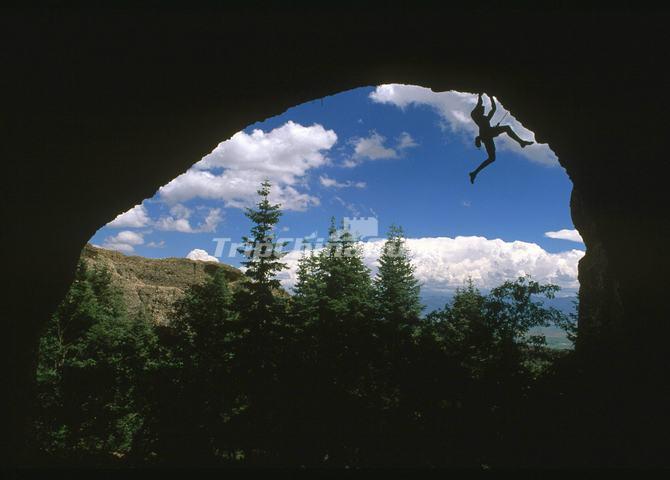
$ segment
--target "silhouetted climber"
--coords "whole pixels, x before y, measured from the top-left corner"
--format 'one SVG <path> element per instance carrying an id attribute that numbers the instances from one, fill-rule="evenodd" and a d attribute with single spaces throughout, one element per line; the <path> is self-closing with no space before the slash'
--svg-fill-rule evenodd
<path id="1" fill-rule="evenodd" d="M 479 149 L 483 142 L 489 157 L 483 162 L 473 171 L 469 173 L 471 183 L 473 183 L 478 173 L 487 166 L 495 161 L 496 157 L 496 152 L 494 138 L 504 133 L 516 141 L 522 148 L 535 142 L 522 140 L 512 129 L 509 125 L 500 126 L 500 122 L 493 127 L 489 124 L 496 111 L 496 104 L 494 98 L 489 95 L 491 102 L 491 109 L 488 114 L 484 114 L 484 108 L 483 104 L 482 93 L 479 93 L 477 104 L 471 113 L 472 119 L 479 128 L 479 134 L 475 139 L 475 144 Z"/>

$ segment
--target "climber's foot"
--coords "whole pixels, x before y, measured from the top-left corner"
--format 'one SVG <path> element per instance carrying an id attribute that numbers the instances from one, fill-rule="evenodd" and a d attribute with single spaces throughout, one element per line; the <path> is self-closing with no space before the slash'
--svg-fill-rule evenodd
<path id="1" fill-rule="evenodd" d="M 476 177 L 477 173 L 475 172 L 470 172 L 469 175 L 471 184 L 474 184 L 474 181 Z"/>

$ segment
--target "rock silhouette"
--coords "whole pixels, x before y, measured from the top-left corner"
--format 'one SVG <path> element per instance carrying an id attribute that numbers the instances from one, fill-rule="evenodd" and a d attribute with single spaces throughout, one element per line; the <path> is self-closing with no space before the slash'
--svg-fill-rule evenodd
<path id="1" fill-rule="evenodd" d="M 474 5 L 395 8 L 361 7 L 354 13 L 349 5 L 259 7 L 252 2 L 232 8 L 188 9 L 171 6 L 124 9 L 89 6 L 60 9 L 17 7 L 0 15 L 0 29 L 8 47 L 2 52 L 4 93 L 2 204 L 5 223 L 2 236 L 5 265 L 3 371 L 7 388 L 1 410 L 6 431 L 1 445 L 3 466 L 32 464 L 24 449 L 27 420 L 31 414 L 37 343 L 44 325 L 71 285 L 81 248 L 101 225 L 153 194 L 160 185 L 182 173 L 214 145 L 256 121 L 274 116 L 297 104 L 361 86 L 395 82 L 428 86 L 434 90 L 495 91 L 538 137 L 551 145 L 574 185 L 570 209 L 588 250 L 580 265 L 579 363 L 562 377 L 568 389 L 546 388 L 564 399 L 526 459 L 535 465 L 629 466 L 670 465 L 667 449 L 669 386 L 667 360 L 670 324 L 667 320 L 667 178 L 649 174 L 666 166 L 666 121 L 670 98 L 664 94 L 668 81 L 667 14 L 661 7 L 640 4 L 576 10 L 535 6 L 530 10 L 490 5 L 486 12 Z M 523 46 L 523 55 L 509 47 L 491 53 L 491 38 L 504 39 L 505 45 Z M 477 17 L 477 36 L 470 21 L 452 21 L 445 29 L 445 18 L 466 19 Z M 544 421 L 548 411 L 538 402 Z"/>

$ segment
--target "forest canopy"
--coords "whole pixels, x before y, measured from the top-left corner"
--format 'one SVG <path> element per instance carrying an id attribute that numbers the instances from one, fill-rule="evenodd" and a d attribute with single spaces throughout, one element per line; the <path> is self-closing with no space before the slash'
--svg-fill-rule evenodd
<path id="1" fill-rule="evenodd" d="M 363 262 L 358 241 L 331 220 L 328 243 L 319 251 L 305 249 L 298 265 L 297 282 L 288 296 L 275 276 L 286 267 L 275 233 L 281 217 L 281 206 L 269 202 L 270 183 L 262 183 L 257 204 L 245 212 L 252 226 L 242 245 L 246 278 L 243 287 L 232 289 L 222 270 L 216 270 L 205 283 L 193 285 L 174 305 L 168 325 L 154 325 L 141 314 L 129 315 L 106 270 L 80 262 L 73 284 L 50 321 L 41 339 L 37 379 L 37 414 L 33 422 L 33 447 L 45 464 L 346 466 L 400 465 L 461 466 L 504 465 L 519 441 L 518 423 L 535 389 L 569 353 L 550 349 L 537 327 L 558 326 L 575 339 L 575 319 L 543 304 L 542 298 L 553 298 L 559 287 L 537 283 L 527 276 L 508 281 L 484 294 L 469 280 L 443 308 L 425 314 L 402 228 L 390 227 L 374 279 Z"/>

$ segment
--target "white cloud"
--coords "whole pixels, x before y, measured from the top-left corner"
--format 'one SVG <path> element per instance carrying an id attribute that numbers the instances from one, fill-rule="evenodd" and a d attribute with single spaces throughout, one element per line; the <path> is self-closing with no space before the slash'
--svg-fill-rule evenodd
<path id="1" fill-rule="evenodd" d="M 415 105 L 425 105 L 435 109 L 440 116 L 443 126 L 455 133 L 465 134 L 471 142 L 477 134 L 477 128 L 470 116 L 470 112 L 478 100 L 475 94 L 452 91 L 446 92 L 434 92 L 428 88 L 410 85 L 389 84 L 378 86 L 369 96 L 374 102 L 394 105 L 402 109 Z M 496 144 L 499 149 L 513 151 L 533 162 L 549 166 L 559 165 L 557 157 L 547 144 L 534 144 L 523 149 L 513 140 L 503 134 L 496 138 Z M 535 141 L 535 134 L 526 128 L 509 112 L 504 120 L 504 124 L 509 124 L 521 138 Z M 508 112 L 498 100 L 497 112 L 492 122 L 496 123 Z M 485 102 L 489 103 L 486 95 Z"/>
<path id="2" fill-rule="evenodd" d="M 455 238 L 443 237 L 432 237 L 407 240 L 407 246 L 411 253 L 416 275 L 425 291 L 452 291 L 463 284 L 470 276 L 478 287 L 485 289 L 492 288 L 504 282 L 528 274 L 538 281 L 545 283 L 553 283 L 571 291 L 579 287 L 577 276 L 578 262 L 586 252 L 574 249 L 558 253 L 549 253 L 536 244 L 522 241 L 507 242 L 500 239 L 490 239 L 476 236 L 460 237 Z M 362 243 L 364 262 L 376 273 L 377 263 L 384 241 L 380 239 Z M 295 283 L 296 268 L 301 252 L 290 252 L 284 259 L 289 265 L 290 269 L 281 273 L 280 279 L 287 289 Z"/>
<path id="3" fill-rule="evenodd" d="M 162 200 L 170 204 L 186 201 L 195 197 L 224 200 L 226 207 L 242 208 L 256 202 L 258 186 L 265 179 L 269 179 L 273 184 L 271 200 L 282 204 L 284 210 L 304 210 L 311 206 L 319 204 L 319 199 L 296 189 L 306 182 L 306 176 L 310 170 L 328 164 L 326 153 L 337 141 L 337 133 L 318 124 L 304 126 L 290 121 L 268 133 L 258 129 L 249 134 L 241 131 L 222 143 L 186 172 L 159 189 L 159 195 Z"/>
<path id="4" fill-rule="evenodd" d="M 160 230 L 167 231 L 175 231 L 183 233 L 193 233 L 214 232 L 222 219 L 221 209 L 217 208 L 211 208 L 205 219 L 200 223 L 198 227 L 193 227 L 190 222 L 190 218 L 192 210 L 181 204 L 176 204 L 170 208 L 170 215 L 159 218 L 155 223 L 155 227 Z"/>
<path id="5" fill-rule="evenodd" d="M 175 218 L 170 216 L 161 218 L 156 222 L 156 226 L 159 230 L 168 231 L 174 231 L 184 233 L 193 233 L 192 228 L 188 219 L 180 218 Z"/>
<path id="6" fill-rule="evenodd" d="M 354 148 L 354 152 L 352 158 L 346 161 L 344 165 L 348 167 L 353 167 L 365 160 L 377 160 L 398 158 L 398 154 L 395 149 L 385 146 L 386 138 L 373 130 L 368 137 L 351 139 Z"/>
<path id="7" fill-rule="evenodd" d="M 179 203 L 170 206 L 170 215 L 162 217 L 155 221 L 152 221 L 146 208 L 142 205 L 138 205 L 118 216 L 111 222 L 105 226 L 115 228 L 137 228 L 151 226 L 164 231 L 175 231 L 183 233 L 191 233 L 214 232 L 217 226 L 222 220 L 221 209 L 217 208 L 213 208 L 209 209 L 209 213 L 197 227 L 192 226 L 189 219 L 192 213 L 191 209 Z M 132 251 L 128 246 L 121 241 L 122 246 L 114 249 L 123 249 L 123 251 Z M 147 246 L 156 247 L 159 246 L 151 241 Z"/>
<path id="8" fill-rule="evenodd" d="M 157 241 L 159 242 L 152 241 L 146 244 L 147 247 L 154 248 L 163 248 L 167 245 L 166 244 L 164 240 Z"/>
<path id="9" fill-rule="evenodd" d="M 346 188 L 353 187 L 361 189 L 366 187 L 366 183 L 361 181 L 354 182 L 349 180 L 344 182 L 340 182 L 327 176 L 328 175 L 324 175 L 319 177 L 321 185 L 327 188 Z"/>
<path id="10" fill-rule="evenodd" d="M 182 219 L 187 219 L 191 216 L 192 210 L 182 204 L 174 204 L 170 209 L 170 214 L 174 217 Z"/>
<path id="11" fill-rule="evenodd" d="M 146 208 L 140 204 L 125 212 L 120 214 L 113 220 L 106 225 L 107 227 L 114 228 L 139 228 L 144 227 L 150 224 L 150 219 Z"/>
<path id="12" fill-rule="evenodd" d="M 545 232 L 545 236 L 549 238 L 567 240 L 575 242 L 583 243 L 583 239 L 577 230 L 563 229 L 562 230 Z"/>
<path id="13" fill-rule="evenodd" d="M 409 148 L 417 147 L 418 145 L 409 133 L 405 132 L 402 132 L 399 138 L 397 147 L 399 150 L 403 150 Z"/>
<path id="14" fill-rule="evenodd" d="M 186 256 L 187 259 L 198 261 L 202 261 L 219 262 L 217 258 L 208 254 L 205 250 L 201 249 L 192 249 Z"/>
<path id="15" fill-rule="evenodd" d="M 204 221 L 197 229 L 201 232 L 215 232 L 217 226 L 222 219 L 221 210 L 218 208 L 210 209 Z"/>
<path id="16" fill-rule="evenodd" d="M 355 147 L 352 157 L 343 162 L 343 166 L 349 168 L 354 167 L 367 160 L 376 160 L 395 159 L 400 157 L 401 152 L 409 148 L 417 147 L 419 145 L 408 132 L 402 132 L 398 138 L 395 147 L 386 146 L 386 137 L 373 130 L 368 137 L 357 138 L 353 138 L 348 142 Z"/>
<path id="17" fill-rule="evenodd" d="M 105 238 L 105 239 L 101 247 L 110 250 L 114 250 L 126 253 L 130 253 L 134 252 L 134 247 L 144 243 L 143 235 L 140 233 L 126 230 L 120 232 L 116 235 Z"/>

